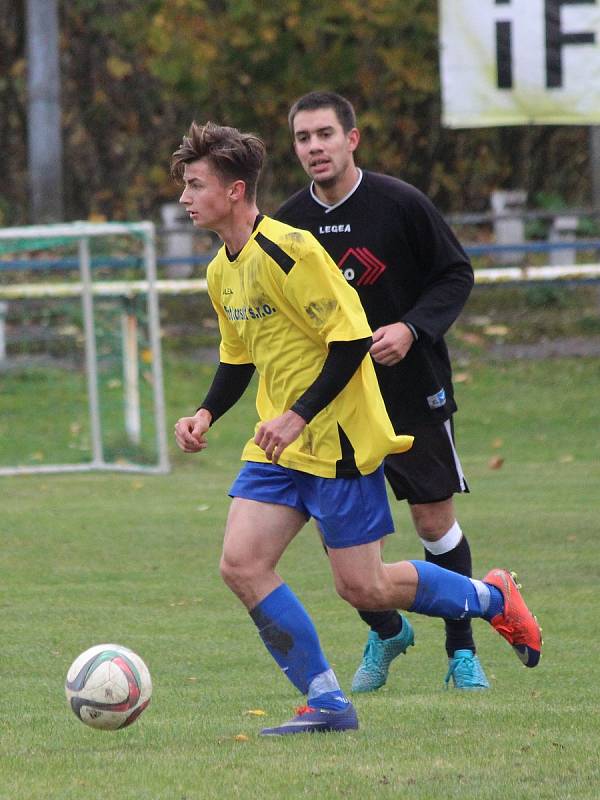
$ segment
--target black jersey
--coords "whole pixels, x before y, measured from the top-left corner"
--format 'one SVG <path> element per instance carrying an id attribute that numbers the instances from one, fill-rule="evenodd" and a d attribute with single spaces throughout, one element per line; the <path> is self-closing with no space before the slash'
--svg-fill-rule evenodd
<path id="1" fill-rule="evenodd" d="M 418 337 L 402 361 L 392 367 L 374 364 L 389 416 L 398 432 L 409 428 L 411 424 L 446 420 L 456 411 L 449 354 L 443 337 L 460 313 L 473 287 L 473 272 L 469 259 L 454 234 L 430 200 L 416 188 L 396 178 L 363 170 L 359 185 L 344 200 L 332 207 L 325 206 L 314 197 L 309 186 L 301 190 L 284 203 L 274 216 L 280 220 L 313 233 L 336 262 L 348 281 L 358 291 L 372 329 L 401 321 L 412 327 Z"/>

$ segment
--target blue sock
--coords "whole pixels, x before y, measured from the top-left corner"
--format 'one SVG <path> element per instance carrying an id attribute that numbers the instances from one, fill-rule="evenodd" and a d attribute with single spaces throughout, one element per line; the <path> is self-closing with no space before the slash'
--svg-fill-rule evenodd
<path id="1" fill-rule="evenodd" d="M 490 605 L 496 606 L 497 597 L 492 598 L 492 589 L 499 595 L 502 603 L 501 593 L 494 587 L 484 583 L 445 569 L 429 562 L 421 561 L 411 561 L 418 573 L 419 580 L 414 603 L 409 610 L 427 615 L 452 619 L 479 617 L 489 619 Z"/>
<path id="2" fill-rule="evenodd" d="M 285 584 L 281 584 L 259 603 L 249 614 L 253 620 L 266 647 L 286 676 L 301 693 L 308 696 L 309 705 L 318 708 L 343 709 L 347 706 L 348 700 L 340 689 L 337 680 L 322 651 L 315 627 L 306 611 L 289 587 Z"/>
<path id="3" fill-rule="evenodd" d="M 487 610 L 482 614 L 483 618 L 489 621 L 495 616 L 503 612 L 504 608 L 504 599 L 500 590 L 496 586 L 486 583 L 483 585 L 489 590 L 490 598 Z"/>

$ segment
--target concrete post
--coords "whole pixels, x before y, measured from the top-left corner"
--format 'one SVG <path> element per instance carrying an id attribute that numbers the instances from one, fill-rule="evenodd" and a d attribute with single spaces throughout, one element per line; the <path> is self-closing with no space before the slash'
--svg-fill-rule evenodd
<path id="1" fill-rule="evenodd" d="M 497 190 L 491 193 L 491 205 L 495 218 L 493 223 L 496 243 L 500 245 L 523 244 L 525 240 L 525 228 L 524 217 L 519 215 L 525 210 L 527 195 L 524 190 Z M 502 264 L 512 264 L 519 263 L 522 259 L 521 253 L 509 251 L 497 254 L 497 261 Z"/>
<path id="2" fill-rule="evenodd" d="M 590 126 L 590 132 L 589 136 L 590 142 L 590 157 L 591 175 L 592 197 L 592 204 L 595 210 L 600 211 L 600 126 Z M 595 217 L 596 222 L 600 221 L 600 217 Z"/>
<path id="3" fill-rule="evenodd" d="M 168 203 L 161 206 L 161 213 L 165 243 L 163 253 L 166 258 L 186 258 L 193 256 L 193 230 L 188 215 L 183 206 L 178 203 Z M 193 269 L 192 262 L 167 265 L 167 273 L 170 278 L 188 278 L 191 274 Z"/>
<path id="4" fill-rule="evenodd" d="M 8 303 L 4 301 L 0 301 L 0 364 L 6 361 L 7 357 L 6 340 L 6 318 L 8 307 Z"/>
<path id="5" fill-rule="evenodd" d="M 562 243 L 575 241 L 578 222 L 578 218 L 574 216 L 557 216 L 553 220 L 548 239 L 549 243 Z M 551 250 L 549 261 L 552 266 L 568 266 L 576 263 L 576 248 L 559 248 L 561 249 Z"/>

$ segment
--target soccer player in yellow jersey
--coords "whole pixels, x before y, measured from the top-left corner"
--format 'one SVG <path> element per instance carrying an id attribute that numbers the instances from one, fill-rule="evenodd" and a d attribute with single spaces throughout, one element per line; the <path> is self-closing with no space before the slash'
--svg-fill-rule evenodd
<path id="1" fill-rule="evenodd" d="M 172 157 L 171 172 L 185 184 L 180 200 L 195 225 L 218 232 L 224 243 L 208 269 L 208 287 L 221 332 L 220 361 L 208 394 L 194 415 L 182 417 L 175 425 L 176 442 L 185 453 L 199 452 L 207 447 L 209 427 L 239 399 L 256 369 L 260 375 L 256 404 L 259 419 L 241 457 L 244 463 L 230 491 L 231 498 L 220 567 L 223 580 L 247 608 L 267 649 L 293 684 L 308 700 L 290 721 L 261 731 L 265 735 L 351 730 L 359 727 L 355 709 L 344 693 L 321 648 L 316 630 L 302 604 L 275 570 L 283 552 L 310 517 L 314 517 L 325 539 L 337 592 L 355 608 L 372 610 L 398 608 L 445 618 L 484 617 L 508 641 L 524 664 L 532 668 L 540 660 L 541 632 L 509 572 L 496 568 L 480 582 L 424 561 L 382 562 L 380 540 L 393 530 L 382 465 L 385 455 L 409 450 L 413 437 L 395 435 L 385 409 L 369 355 L 371 335 L 359 298 L 313 235 L 260 215 L 256 202 L 256 188 L 266 151 L 259 137 L 210 123 L 193 125 Z"/>

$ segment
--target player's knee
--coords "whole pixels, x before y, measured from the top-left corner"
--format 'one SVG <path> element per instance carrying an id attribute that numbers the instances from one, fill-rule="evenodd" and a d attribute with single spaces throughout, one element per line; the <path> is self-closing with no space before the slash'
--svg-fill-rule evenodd
<path id="1" fill-rule="evenodd" d="M 416 505 L 411 506 L 411 512 L 416 531 L 420 538 L 427 541 L 437 541 L 446 534 L 455 521 L 454 510 L 451 499 L 437 503 L 432 503 Z"/>
<path id="2" fill-rule="evenodd" d="M 224 582 L 234 593 L 238 594 L 251 584 L 255 575 L 251 565 L 229 557 L 225 553 L 221 558 L 219 567 L 221 577 Z"/>
<path id="3" fill-rule="evenodd" d="M 376 609 L 380 607 L 383 601 L 380 592 L 375 585 L 366 585 L 356 581 L 340 580 L 336 582 L 336 589 L 339 595 L 347 602 L 355 608 L 360 609 Z"/>
<path id="4" fill-rule="evenodd" d="M 220 561 L 219 568 L 220 574 L 222 579 L 227 586 L 231 588 L 232 584 L 235 580 L 236 576 L 236 571 L 233 565 L 223 556 Z"/>

